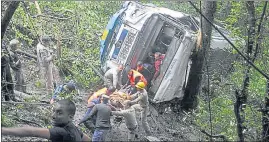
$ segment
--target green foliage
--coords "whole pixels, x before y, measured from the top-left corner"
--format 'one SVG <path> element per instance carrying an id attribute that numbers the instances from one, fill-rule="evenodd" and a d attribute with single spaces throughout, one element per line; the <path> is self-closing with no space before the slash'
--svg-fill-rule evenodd
<path id="1" fill-rule="evenodd" d="M 194 8 L 192 8 L 192 7 L 188 2 L 182 1 L 151 1 L 143 0 L 145 1 L 140 1 L 144 4 L 149 4 L 149 3 L 153 4 L 158 7 L 160 7 L 169 8 L 169 9 L 181 12 L 188 14 L 194 15 L 195 16 L 199 16 Z"/>
<path id="2" fill-rule="evenodd" d="M 5 127 L 10 127 L 14 126 L 15 122 L 11 119 L 10 120 L 10 116 L 9 118 L 5 113 L 2 113 L 1 116 L 1 125 Z"/>
<path id="3" fill-rule="evenodd" d="M 40 81 L 39 80 L 35 82 L 35 87 L 40 88 L 42 87 L 42 85 Z"/>
<path id="4" fill-rule="evenodd" d="M 211 91 L 215 92 L 211 95 L 212 100 L 211 101 L 212 125 L 214 134 L 222 134 L 226 136 L 230 140 L 236 140 L 236 121 L 234 116 L 233 107 L 233 102 L 234 98 L 230 86 L 226 86 L 225 83 L 223 84 L 217 85 L 213 85 L 211 89 L 215 89 Z M 196 121 L 195 119 L 196 124 L 200 126 L 203 129 L 210 131 L 211 128 L 209 119 L 210 113 L 209 109 L 208 104 L 209 103 L 207 97 L 204 98 L 206 99 L 202 99 L 200 96 L 198 112 L 196 115 Z M 206 96 L 208 95 L 206 94 L 203 95 Z"/>
<path id="5" fill-rule="evenodd" d="M 73 76 L 65 74 L 66 79 L 75 79 L 81 86 L 88 88 L 97 85 L 100 81 L 100 79 L 94 71 L 90 67 L 89 63 L 93 64 L 95 67 L 99 67 L 100 62 L 99 59 L 99 36 L 103 31 L 110 17 L 119 9 L 122 2 L 120 1 L 104 1 L 100 2 L 94 1 L 62 1 L 52 2 L 40 1 L 39 4 L 43 16 L 36 17 L 37 13 L 37 9 L 33 2 L 25 2 L 25 4 L 20 4 L 13 17 L 11 23 L 11 31 L 8 33 L 15 33 L 12 36 L 20 39 L 25 45 L 23 46 L 29 47 L 34 51 L 37 43 L 37 39 L 40 35 L 45 34 L 52 36 L 56 40 L 61 39 L 62 54 L 60 59 L 56 60 L 55 62 L 60 69 L 61 73 L 67 69 L 73 73 Z M 28 30 L 30 34 L 21 29 L 16 28 L 18 25 Z M 41 87 L 40 83 L 36 81 L 36 87 Z M 59 19 L 61 18 L 66 18 L 63 20 Z"/>
<path id="6" fill-rule="evenodd" d="M 39 100 L 40 99 L 35 96 L 32 96 L 24 98 L 24 101 L 27 102 L 35 102 Z M 19 106 L 19 105 L 18 104 L 18 106 Z"/>
<path id="7" fill-rule="evenodd" d="M 211 80 L 211 84 L 210 91 L 214 90 L 211 94 L 212 121 L 213 131 L 214 134 L 222 134 L 226 136 L 230 141 L 238 140 L 237 129 L 237 124 L 234 112 L 235 94 L 235 89 L 241 90 L 243 85 L 243 81 L 245 76 L 245 71 L 247 67 L 245 66 L 245 62 L 240 56 L 239 59 L 233 62 L 233 71 L 227 76 L 225 78 L 221 76 L 222 80 L 220 85 L 214 84 Z M 266 94 L 266 79 L 258 72 L 255 69 L 251 68 L 250 73 L 250 83 L 248 89 L 248 100 L 245 111 L 244 115 L 245 119 L 243 125 L 247 127 L 245 134 L 245 140 L 250 141 L 256 141 L 260 139 L 260 135 L 262 132 L 262 114 L 258 110 L 263 101 Z M 244 53 L 246 48 L 247 40 L 247 28 L 248 19 L 245 2 L 240 2 L 232 1 L 230 11 L 221 10 L 225 7 L 218 8 L 217 12 L 220 16 L 220 11 L 230 13 L 224 17 L 217 17 L 215 18 L 223 20 L 225 27 L 231 31 L 231 37 L 239 37 L 244 40 L 244 42 L 236 41 L 235 46 Z M 202 128 L 210 131 L 209 114 L 207 94 L 202 94 L 200 97 L 198 113 L 196 114 L 196 118 L 195 122 Z M 260 47 L 257 58 L 255 61 L 255 65 L 266 73 L 268 73 L 268 48 L 269 43 L 268 36 L 262 36 Z M 256 10 L 255 8 L 256 18 L 260 16 L 264 2 L 255 2 Z M 261 31 L 263 32 L 269 29 L 268 20 L 267 22 L 263 21 L 264 29 Z M 219 2 L 218 5 L 225 5 L 229 2 Z M 233 55 L 238 53 L 234 50 L 232 50 Z M 255 22 L 258 23 L 259 19 Z"/>
<path id="8" fill-rule="evenodd" d="M 13 17 L 6 37 L 4 41 L 10 40 L 14 38 L 19 38 L 24 44 L 23 46 L 33 51 L 36 49 L 37 39 L 42 33 L 50 35 L 56 40 L 61 39 L 61 58 L 55 61 L 61 72 L 68 70 L 74 75 L 65 74 L 65 80 L 74 79 L 85 89 L 92 88 L 100 83 L 100 79 L 97 75 L 91 68 L 90 63 L 97 67 L 100 65 L 99 56 L 99 36 L 103 31 L 109 19 L 119 9 L 122 1 L 57 1 L 53 2 L 45 1 L 39 1 L 40 8 L 44 17 L 36 17 L 37 10 L 33 2 L 25 2 L 26 5 L 20 4 Z M 246 68 L 242 60 L 236 60 L 233 64 L 233 72 L 226 77 L 220 76 L 220 78 L 224 78 L 219 85 L 212 83 L 210 89 L 212 91 L 211 96 L 212 118 L 213 134 L 224 134 L 231 141 L 237 140 L 236 120 L 234 114 L 233 107 L 235 100 L 234 89 L 241 89 L 244 77 L 244 72 Z M 241 37 L 234 44 L 243 52 L 247 41 L 247 14 L 245 1 L 219 1 L 216 14 L 216 21 L 223 24 L 225 28 L 231 31 L 230 37 Z M 248 128 L 254 130 L 257 135 L 261 134 L 261 113 L 256 110 L 261 103 L 265 95 L 266 79 L 252 68 L 250 74 L 250 80 L 248 102 L 245 112 L 245 121 L 244 125 Z M 201 94 L 199 100 L 200 104 L 195 119 L 195 123 L 200 127 L 206 130 L 210 130 L 208 102 L 207 94 Z M 168 1 L 142 1 L 142 3 L 152 3 L 157 6 L 164 7 L 200 17 L 188 2 Z M 258 55 L 255 64 L 262 70 L 267 73 L 269 72 L 269 37 L 263 34 Z M 257 23 L 263 8 L 264 2 L 255 2 Z M 11 126 L 14 123 L 4 114 L 2 114 L 1 123 L 3 125 Z M 77 93 L 74 92 L 70 94 L 61 94 L 60 97 L 72 99 Z M 269 22 L 264 20 L 262 31 L 265 32 L 269 30 Z M 36 87 L 41 87 L 41 82 L 35 82 Z M 237 54 L 235 50 L 231 50 L 232 54 Z M 254 141 L 255 139 L 248 137 L 248 140 Z M 44 118 L 46 124 L 50 121 Z M 194 3 L 199 7 L 199 2 Z M 23 27 L 23 30 L 17 26 Z M 19 105 L 17 109 L 21 109 Z M 243 38 L 244 42 L 241 42 Z"/>
<path id="9" fill-rule="evenodd" d="M 78 93 L 75 89 L 75 91 L 73 91 L 69 93 L 62 92 L 59 94 L 59 98 L 62 99 L 68 99 L 73 100 L 76 95 L 78 95 Z"/>

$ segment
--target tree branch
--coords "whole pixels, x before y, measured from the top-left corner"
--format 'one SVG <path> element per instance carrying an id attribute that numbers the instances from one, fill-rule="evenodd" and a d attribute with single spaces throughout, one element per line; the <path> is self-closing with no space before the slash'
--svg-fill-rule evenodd
<path id="1" fill-rule="evenodd" d="M 257 31 L 256 36 L 257 34 L 257 39 L 256 43 L 254 56 L 252 60 L 252 62 L 254 62 L 257 56 L 259 47 L 261 40 L 261 38 L 260 38 L 262 34 L 261 32 L 262 22 L 264 18 L 267 6 L 268 1 L 266 1 L 264 6 L 263 11 L 261 15 L 260 20 Z"/>
<path id="2" fill-rule="evenodd" d="M 20 50 L 16 50 L 17 53 L 22 54 L 23 54 L 36 60 L 37 60 L 37 56 L 30 54 L 26 52 Z"/>
<path id="3" fill-rule="evenodd" d="M 32 18 L 44 17 L 47 18 L 47 17 L 52 19 L 65 20 L 71 19 L 72 17 L 63 18 L 61 17 L 57 17 L 49 15 L 39 14 L 32 16 Z"/>
<path id="4" fill-rule="evenodd" d="M 5 101 L 0 102 L 3 104 L 23 104 L 36 105 L 51 105 L 47 103 L 38 103 L 24 102 L 15 102 Z"/>
<path id="5" fill-rule="evenodd" d="M 14 13 L 19 5 L 20 1 L 14 1 L 10 3 L 4 15 L 2 20 L 1 21 L 1 41 L 3 38 L 5 33 L 11 19 Z"/>
<path id="6" fill-rule="evenodd" d="M 221 134 L 217 135 L 212 135 L 207 132 L 204 130 L 200 130 L 201 132 L 208 136 L 212 138 L 221 138 L 225 141 L 228 141 L 225 135 L 219 135 Z"/>
<path id="7" fill-rule="evenodd" d="M 31 123 L 36 125 L 40 127 L 44 127 L 43 126 L 35 122 L 27 120 L 20 118 L 13 118 L 13 120 L 14 120 L 27 123 L 27 124 Z"/>

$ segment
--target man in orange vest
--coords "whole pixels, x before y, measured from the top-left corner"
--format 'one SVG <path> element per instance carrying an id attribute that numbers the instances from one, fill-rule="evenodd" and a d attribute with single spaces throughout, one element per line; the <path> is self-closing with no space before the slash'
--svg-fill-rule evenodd
<path id="1" fill-rule="evenodd" d="M 146 79 L 148 83 L 147 86 L 149 88 L 150 88 L 150 84 L 152 79 L 155 72 L 155 70 L 154 66 L 149 63 L 144 62 L 144 64 L 142 61 L 138 61 L 137 64 L 137 66 L 136 71 L 140 72 Z"/>
<path id="2" fill-rule="evenodd" d="M 130 90 L 128 93 L 130 94 L 134 94 L 136 92 L 136 88 L 135 85 L 139 82 L 144 82 L 145 85 L 147 85 L 147 81 L 143 75 L 137 71 L 132 69 L 130 71 L 129 69 L 128 76 L 128 81 L 125 86 L 127 85 L 131 85 L 131 89 Z"/>
<path id="3" fill-rule="evenodd" d="M 116 89 L 112 86 L 107 89 L 108 88 L 103 88 L 94 93 L 88 97 L 88 102 L 87 106 L 88 110 L 87 111 L 83 117 L 80 121 L 84 119 L 85 117 L 89 115 L 92 109 L 95 105 L 100 103 L 101 101 L 100 102 L 100 97 L 105 94 L 106 95 L 108 96 L 112 94 Z M 86 121 L 84 124 L 89 130 L 93 130 L 95 124 L 96 118 L 94 118 L 93 117 L 92 122 L 87 123 Z"/>
<path id="4" fill-rule="evenodd" d="M 90 101 L 97 98 L 103 94 L 105 94 L 109 96 L 110 95 L 114 92 L 115 92 L 116 88 L 115 88 L 112 86 L 111 85 L 108 89 L 105 87 L 101 89 L 96 92 L 94 92 L 94 93 L 89 95 L 88 99 L 88 103 L 92 102 Z"/>

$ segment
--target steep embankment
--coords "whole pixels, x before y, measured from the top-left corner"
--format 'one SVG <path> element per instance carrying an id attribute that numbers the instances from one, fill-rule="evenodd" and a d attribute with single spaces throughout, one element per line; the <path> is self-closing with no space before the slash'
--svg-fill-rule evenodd
<path id="1" fill-rule="evenodd" d="M 35 102 L 40 103 L 40 101 L 49 101 L 50 96 L 47 97 L 43 82 L 39 77 L 38 74 L 35 61 L 29 58 L 22 57 L 23 59 L 23 72 L 25 77 L 27 88 L 27 92 L 32 94 L 21 99 L 26 103 L 22 104 L 6 103 L 2 104 L 2 124 L 9 126 L 36 126 L 47 127 L 47 128 L 51 127 L 50 118 L 51 114 L 51 109 L 50 105 L 30 104 L 26 102 Z M 186 115 L 180 114 L 176 114 L 172 112 L 168 112 L 161 115 L 155 110 L 153 106 L 150 106 L 150 115 L 148 115 L 148 122 L 152 132 L 152 136 L 156 137 L 163 141 L 194 141 L 199 140 L 199 132 L 194 128 L 192 124 L 191 117 Z M 124 122 L 115 124 L 113 120 L 115 118 L 111 116 L 112 128 L 108 135 L 107 140 L 112 141 L 125 141 L 127 138 L 127 134 L 128 130 L 125 126 Z M 86 111 L 86 106 L 87 91 L 80 91 L 82 92 L 86 92 L 74 97 L 74 101 L 77 107 L 77 111 L 75 117 L 74 122 L 78 122 L 79 119 L 83 116 Z M 11 136 L 2 136 L 2 141 L 40 141 L 45 139 L 33 138 L 22 138 Z M 139 140 L 143 140 L 144 132 L 141 126 L 140 115 L 141 114 L 137 113 L 137 119 L 139 123 Z M 79 128 L 90 136 L 92 136 L 87 129 L 83 125 Z"/>
<path id="2" fill-rule="evenodd" d="M 154 107 L 150 106 L 150 115 L 148 115 L 148 122 L 152 132 L 152 136 L 156 137 L 163 141 L 194 141 L 199 140 L 198 132 L 191 124 L 190 118 L 185 115 L 180 114 L 176 114 L 172 112 L 168 112 L 161 115 L 157 113 Z M 9 122 L 19 126 L 27 125 L 36 126 L 40 125 L 43 127 L 50 127 L 50 115 L 51 109 L 50 105 L 23 104 L 2 104 L 2 113 L 6 116 L 5 121 L 16 118 L 20 120 L 14 120 Z M 125 141 L 127 138 L 127 134 L 128 130 L 125 126 L 124 122 L 120 123 L 114 123 L 113 118 L 115 117 L 111 117 L 112 127 L 108 135 L 107 140 L 112 141 Z M 74 100 L 77 107 L 77 111 L 75 117 L 74 122 L 78 122 L 78 121 L 84 114 L 86 110 L 86 97 L 85 93 L 84 95 L 76 96 Z M 43 140 L 38 138 L 21 138 L 10 136 L 2 136 L 2 141 L 12 141 L 16 140 L 25 141 L 32 141 Z M 141 114 L 137 113 L 137 119 L 139 123 L 139 140 L 143 140 L 144 132 L 141 126 L 140 115 Z M 28 99 L 28 100 L 35 101 L 37 101 L 42 98 L 49 98 L 44 95 L 37 94 Z M 86 129 L 83 125 L 79 128 L 90 136 L 92 135 Z M 33 100 L 33 97 L 36 98 Z"/>

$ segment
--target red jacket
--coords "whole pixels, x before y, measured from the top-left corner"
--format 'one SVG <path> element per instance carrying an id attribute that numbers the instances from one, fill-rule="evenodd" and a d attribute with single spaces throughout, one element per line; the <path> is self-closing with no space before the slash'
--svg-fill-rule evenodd
<path id="1" fill-rule="evenodd" d="M 162 55 L 158 58 L 160 59 L 155 60 L 155 73 L 153 78 L 156 79 L 159 73 L 161 64 L 162 64 L 162 62 L 165 57 L 165 55 Z"/>

